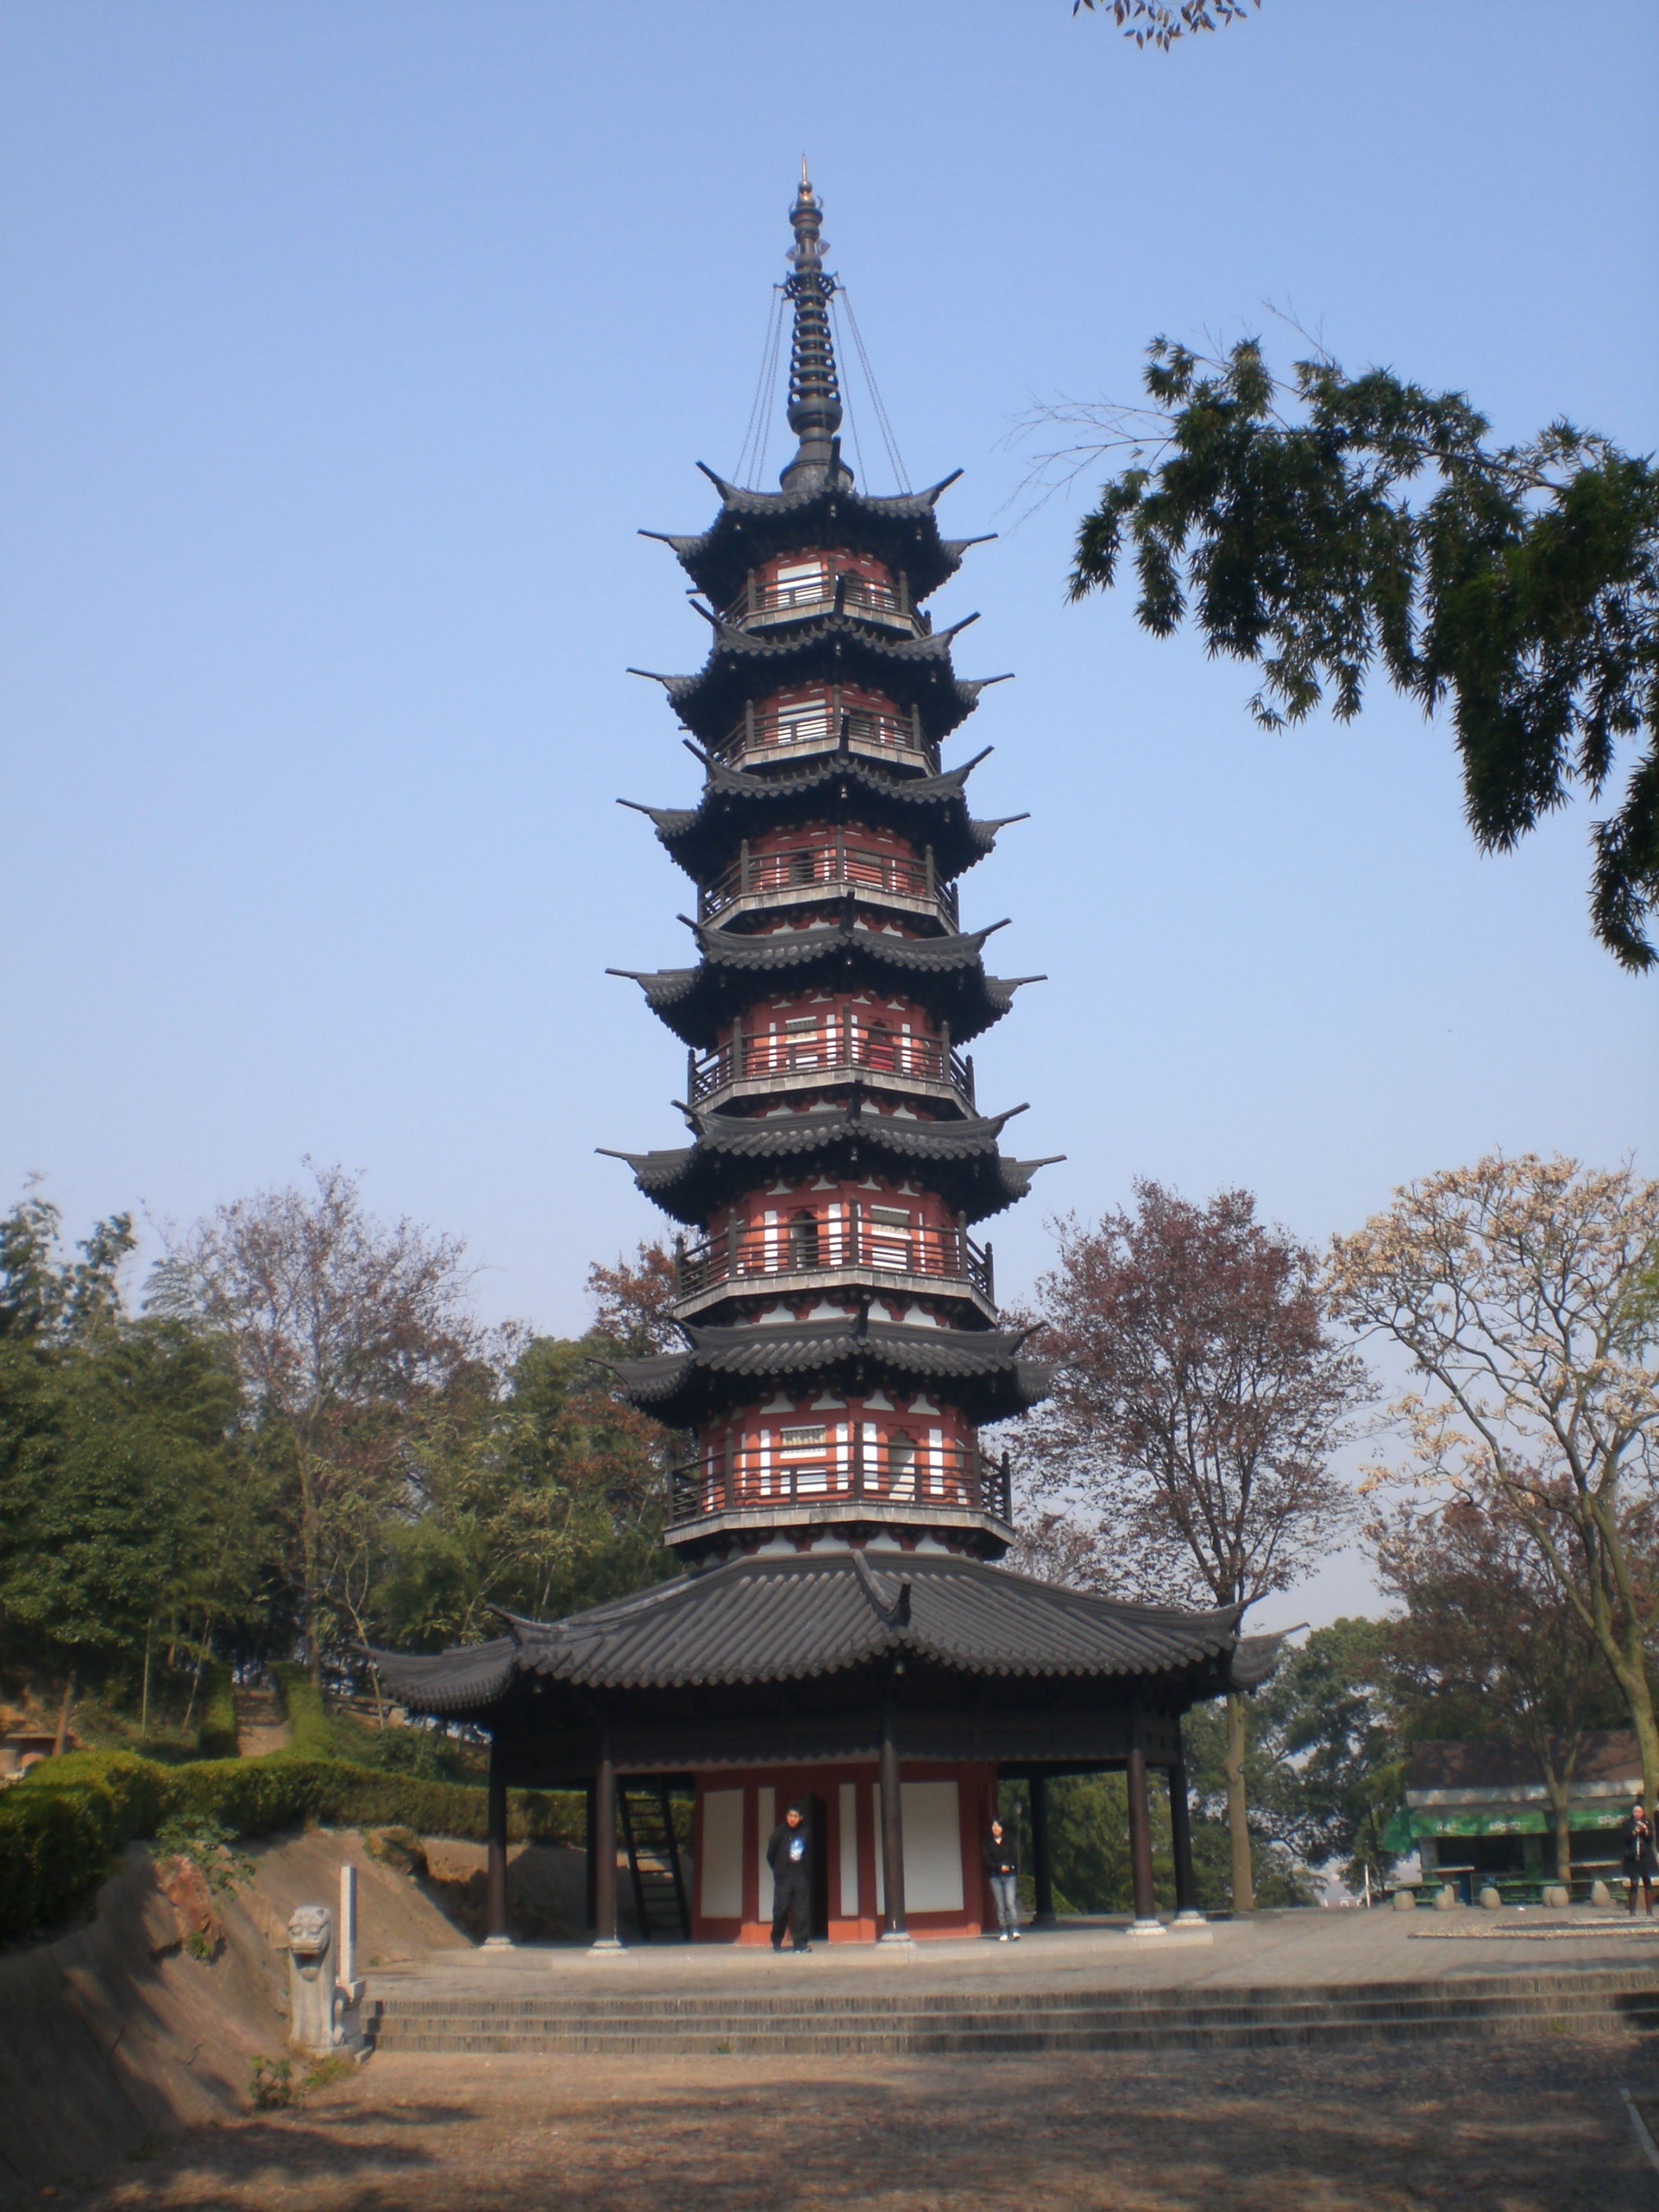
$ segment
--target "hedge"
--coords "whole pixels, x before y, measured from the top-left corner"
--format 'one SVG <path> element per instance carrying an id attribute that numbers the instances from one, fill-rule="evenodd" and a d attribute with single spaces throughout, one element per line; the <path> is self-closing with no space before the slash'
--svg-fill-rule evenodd
<path id="1" fill-rule="evenodd" d="M 0 1942 L 9 1942 L 63 1922 L 94 1894 L 125 1844 L 153 1838 L 165 1820 L 212 1814 L 239 1835 L 256 1835 L 314 1822 L 338 1827 L 402 1826 L 424 1834 L 483 1841 L 487 1832 L 487 1791 L 480 1787 L 433 1781 L 298 1753 L 292 1748 L 264 1758 L 206 1760 L 170 1768 L 126 1753 L 81 1752 L 42 1762 L 0 1796 Z M 585 1835 L 583 1801 L 572 1792 L 509 1792 L 509 1834 L 515 1841 L 580 1843 Z"/>
<path id="2" fill-rule="evenodd" d="M 269 1669 L 275 1679 L 291 1733 L 286 1755 L 326 1759 L 337 1759 L 338 1750 L 322 1695 L 305 1666 L 295 1662 L 278 1662 Z"/>
<path id="3" fill-rule="evenodd" d="M 197 1734 L 198 1753 L 204 1759 L 233 1758 L 237 1753 L 237 1729 L 232 1669 L 227 1662 L 215 1660 L 204 1663 L 203 1680 L 203 1711 Z"/>

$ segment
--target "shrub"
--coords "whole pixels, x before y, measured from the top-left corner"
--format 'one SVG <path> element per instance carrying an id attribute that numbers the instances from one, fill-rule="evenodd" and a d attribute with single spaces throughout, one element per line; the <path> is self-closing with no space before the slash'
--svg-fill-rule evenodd
<path id="1" fill-rule="evenodd" d="M 167 1823 L 216 1824 L 215 1835 L 251 1836 L 315 1822 L 337 1826 L 402 1826 L 422 1834 L 483 1841 L 487 1833 L 487 1792 L 482 1788 L 433 1781 L 299 1754 L 293 1748 L 263 1759 L 208 1760 L 168 1768 L 127 1753 L 76 1753 L 44 1762 L 0 1796 L 0 1942 L 60 1923 L 96 1892 L 115 1856 L 129 1843 L 155 1838 Z M 515 1791 L 509 1794 L 509 1833 L 515 1840 L 575 1844 L 584 1838 L 585 1808 L 575 1793 Z"/>
<path id="2" fill-rule="evenodd" d="M 270 1668 L 292 1732 L 286 1755 L 331 1759 L 339 1753 L 322 1694 L 304 1666 L 295 1662 L 280 1662 Z"/>
<path id="3" fill-rule="evenodd" d="M 237 1729 L 232 1669 L 227 1662 L 212 1660 L 204 1665 L 203 1681 L 203 1710 L 197 1732 L 198 1753 L 204 1758 L 234 1757 L 237 1751 Z"/>
<path id="4" fill-rule="evenodd" d="M 292 2105 L 295 2098 L 291 2062 L 286 2059 L 272 2061 L 258 2055 L 250 2063 L 249 2099 L 255 2109 L 264 2111 L 283 2109 Z"/>

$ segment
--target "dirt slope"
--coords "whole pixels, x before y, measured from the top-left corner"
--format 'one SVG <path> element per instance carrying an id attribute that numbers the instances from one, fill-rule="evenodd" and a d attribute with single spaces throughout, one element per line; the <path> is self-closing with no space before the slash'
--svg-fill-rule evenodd
<path id="1" fill-rule="evenodd" d="M 375 1861 L 357 1834 L 319 1831 L 246 1846 L 258 1870 L 252 1886 L 216 1902 L 224 1939 L 210 1962 L 191 1958 L 183 1946 L 185 1925 L 163 1892 L 149 1855 L 136 1845 L 100 1895 L 94 1918 L 52 1941 L 0 1952 L 0 2203 L 36 2196 L 43 2186 L 91 2177 L 161 2138 L 246 2112 L 252 2058 L 283 2055 L 286 2037 L 287 1960 L 281 1949 L 289 1914 L 301 1903 L 337 1904 L 341 1864 L 358 1867 L 361 1956 L 386 1964 L 469 1942 L 410 1876 Z"/>

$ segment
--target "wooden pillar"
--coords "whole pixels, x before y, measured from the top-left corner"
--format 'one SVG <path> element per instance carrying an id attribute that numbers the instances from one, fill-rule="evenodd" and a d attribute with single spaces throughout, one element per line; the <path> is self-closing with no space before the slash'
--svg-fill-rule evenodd
<path id="1" fill-rule="evenodd" d="M 1053 1926 L 1055 1923 L 1053 1892 L 1051 1844 L 1048 1820 L 1047 1776 L 1035 1772 L 1028 1778 L 1030 1816 L 1035 1900 L 1035 1925 Z"/>
<path id="2" fill-rule="evenodd" d="M 597 1863 L 595 1807 L 596 1786 L 591 1782 L 584 1788 L 586 1871 L 584 1910 L 586 1928 L 591 1932 L 595 1928 Z"/>
<path id="3" fill-rule="evenodd" d="M 893 1699 L 884 1700 L 879 1767 L 882 1817 L 880 1842 L 882 1853 L 886 1926 L 878 1940 L 886 1942 L 909 1942 L 905 1909 L 902 1792 Z"/>
<path id="4" fill-rule="evenodd" d="M 504 1752 L 498 1730 L 491 1737 L 488 1778 L 487 1811 L 486 1947 L 498 1948 L 511 1945 L 507 1918 L 507 1794 Z"/>
<path id="5" fill-rule="evenodd" d="M 1202 1920 L 1197 1906 L 1193 1869 L 1188 1783 L 1184 1758 L 1176 1761 L 1169 1769 L 1169 1782 L 1177 1922 Z"/>
<path id="6" fill-rule="evenodd" d="M 608 1729 L 602 1729 L 593 1796 L 594 1811 L 591 1863 L 593 1870 L 594 1929 L 593 1951 L 612 1951 L 622 1948 L 617 1937 L 617 1775 Z"/>
<path id="7" fill-rule="evenodd" d="M 1153 1880 L 1147 1771 L 1139 1711 L 1133 1716 L 1127 1771 L 1127 1789 L 1132 1886 L 1135 1927 L 1158 1928 Z"/>

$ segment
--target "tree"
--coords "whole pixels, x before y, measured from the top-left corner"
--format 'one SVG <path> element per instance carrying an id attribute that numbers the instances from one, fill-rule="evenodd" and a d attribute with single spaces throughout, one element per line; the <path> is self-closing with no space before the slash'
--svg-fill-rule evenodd
<path id="1" fill-rule="evenodd" d="M 140 1717 L 148 1716 L 151 1657 L 157 1640 L 194 1646 L 198 1668 L 216 1619 L 236 1609 L 248 1564 L 248 1486 L 238 1480 L 238 1385 L 224 1346 L 198 1328 L 128 1312 L 120 1277 L 134 1244 L 130 1215 L 99 1223 L 70 1260 L 60 1254 L 58 1210 L 32 1189 L 0 1225 L 0 1609 L 14 1644 L 64 1674 L 65 1717 L 76 1680 L 130 1672 L 140 1680 Z"/>
<path id="2" fill-rule="evenodd" d="M 1158 636 L 1173 635 L 1190 611 L 1211 652 L 1255 664 L 1264 680 L 1251 708 L 1264 728 L 1302 720 L 1330 688 L 1337 719 L 1355 716 L 1373 667 L 1429 713 L 1450 700 L 1469 825 L 1482 851 L 1508 851 L 1577 788 L 1599 802 L 1616 781 L 1621 747 L 1636 746 L 1619 804 L 1592 831 L 1592 923 L 1597 937 L 1626 968 L 1645 970 L 1659 957 L 1645 928 L 1659 899 L 1659 469 L 1561 420 L 1526 444 L 1498 447 L 1464 394 L 1431 392 L 1376 368 L 1352 378 L 1323 351 L 1294 364 L 1289 386 L 1271 374 L 1255 337 L 1214 359 L 1159 337 L 1149 348 L 1148 409 L 1068 404 L 1041 410 L 1038 418 L 1080 428 L 1081 441 L 1041 460 L 1036 474 L 1072 476 L 1106 453 L 1127 456 L 1079 527 L 1072 598 L 1112 586 L 1127 545 L 1133 550 L 1139 622 Z"/>
<path id="3" fill-rule="evenodd" d="M 640 1358 L 680 1347 L 684 1341 L 672 1311 L 678 1288 L 674 1255 L 663 1243 L 641 1241 L 632 1264 L 619 1256 L 614 1268 L 594 1261 L 588 1269 L 587 1287 L 595 1310 L 595 1333 L 630 1358 Z"/>
<path id="4" fill-rule="evenodd" d="M 286 1187 L 223 1206 L 170 1246 L 152 1287 L 151 1305 L 162 1313 L 198 1316 L 231 1345 L 257 1440 L 279 1486 L 288 1536 L 287 1550 L 307 1662 L 319 1682 L 331 1566 L 357 1557 L 363 1519 L 386 1520 L 405 1504 L 411 1447 L 422 1418 L 436 1413 L 482 1352 L 478 1329 L 465 1304 L 464 1245 L 404 1219 L 388 1227 L 363 1209 L 357 1177 L 310 1164 L 314 1189 Z"/>
<path id="5" fill-rule="evenodd" d="M 1243 19 L 1247 11 L 1242 0 L 1098 0 L 1102 13 L 1110 13 L 1116 26 L 1139 47 L 1150 44 L 1166 52 L 1180 38 Z M 1095 9 L 1097 0 L 1073 0 L 1073 15 L 1082 9 Z M 1252 4 L 1259 9 L 1261 0 L 1252 0 Z"/>
<path id="6" fill-rule="evenodd" d="M 1201 1208 L 1148 1181 L 1135 1184 L 1136 1211 L 1108 1214 L 1094 1230 L 1061 1223 L 1059 1265 L 1038 1284 L 1044 1352 L 1058 1362 L 1053 1397 L 1032 1423 L 1024 1453 L 1039 1487 L 1071 1493 L 1098 1517 L 1102 1581 L 1145 1599 L 1246 1607 L 1291 1584 L 1331 1548 L 1351 1517 L 1349 1494 L 1328 1465 L 1368 1383 L 1362 1362 L 1329 1340 L 1321 1313 L 1316 1255 L 1280 1229 L 1259 1223 L 1249 1192 L 1224 1191 Z M 1227 1777 L 1235 1905 L 1248 1911 L 1252 1896 L 1243 1696 L 1228 1693 Z"/>
<path id="7" fill-rule="evenodd" d="M 1310 1632 L 1300 1647 L 1291 1649 L 1255 1700 L 1247 1772 L 1257 1831 L 1299 1861 L 1316 1867 L 1339 1861 L 1348 1882 L 1385 1882 L 1393 1856 L 1383 1849 L 1382 1836 L 1404 1783 L 1394 1698 L 1393 1625 L 1386 1620 L 1346 1617 Z"/>
<path id="8" fill-rule="evenodd" d="M 617 1399 L 595 1355 L 602 1340 L 532 1339 L 520 1352 L 485 1419 L 457 1433 L 427 1432 L 416 1451 L 416 1509 L 380 1532 L 381 1577 L 358 1631 L 362 1640 L 431 1648 L 498 1633 L 497 1609 L 545 1619 L 564 1614 L 648 1585 L 676 1570 L 660 1539 L 664 1516 L 665 1431 Z"/>
<path id="9" fill-rule="evenodd" d="M 1359 1329 L 1389 1336 L 1407 1352 L 1421 1382 L 1395 1409 L 1405 1441 L 1403 1469 L 1422 1486 L 1516 1523 L 1618 1682 L 1639 1745 L 1649 1805 L 1659 1792 L 1659 1742 L 1648 1655 L 1659 1606 L 1659 1577 L 1653 1573 L 1659 1462 L 1659 1330 L 1645 1285 L 1659 1242 L 1659 1186 L 1622 1170 L 1592 1171 L 1569 1159 L 1498 1155 L 1407 1185 L 1355 1235 L 1334 1239 L 1328 1280 L 1334 1310 Z M 1376 1480 L 1398 1471 L 1380 1464 Z"/>
<path id="10" fill-rule="evenodd" d="M 1528 1528 L 1499 1493 L 1480 1504 L 1456 1496 L 1436 1508 L 1403 1500 L 1366 1528 L 1383 1588 L 1407 1608 L 1389 1632 L 1398 1699 L 1408 1734 L 1499 1735 L 1524 1744 L 1540 1761 L 1553 1816 L 1558 1877 L 1571 1878 L 1571 1778 L 1588 1731 L 1619 1723 L 1619 1690 L 1592 1636 L 1535 1547 Z M 1570 1523 L 1559 1530 L 1558 1543 L 1571 1552 L 1576 1540 Z"/>

